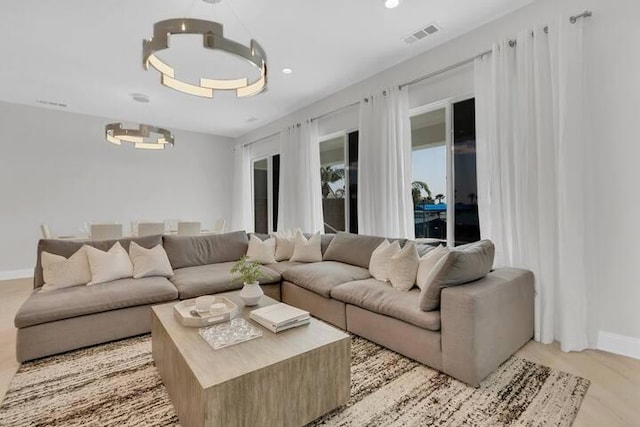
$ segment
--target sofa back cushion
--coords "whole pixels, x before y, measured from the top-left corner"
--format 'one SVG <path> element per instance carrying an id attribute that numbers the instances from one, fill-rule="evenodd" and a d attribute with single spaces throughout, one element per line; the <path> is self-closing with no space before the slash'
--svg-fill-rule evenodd
<path id="1" fill-rule="evenodd" d="M 174 269 L 234 261 L 246 254 L 248 247 L 248 240 L 247 233 L 243 231 L 221 234 L 215 234 L 199 236 L 163 236 L 163 244 L 173 268 Z"/>
<path id="2" fill-rule="evenodd" d="M 384 237 L 360 235 L 343 232 L 338 232 L 332 239 L 324 253 L 323 260 L 329 261 L 337 261 L 365 268 L 369 268 L 370 259 L 373 252 L 385 239 Z M 388 239 L 391 241 L 398 240 L 402 247 L 407 239 Z"/>
<path id="3" fill-rule="evenodd" d="M 493 264 L 495 252 L 495 245 L 489 240 L 483 240 L 459 246 L 451 249 L 452 260 L 441 282 L 442 287 L 453 286 L 466 283 L 477 280 L 485 276 L 491 271 Z"/>
<path id="4" fill-rule="evenodd" d="M 335 236 L 335 234 L 322 234 L 321 237 L 321 250 L 323 254 L 324 255 Z M 306 235 L 305 237 L 309 238 L 310 235 Z"/>
<path id="5" fill-rule="evenodd" d="M 98 240 L 94 241 L 88 240 L 70 240 L 48 239 L 43 239 L 39 241 L 37 249 L 37 259 L 34 274 L 34 288 L 40 288 L 44 283 L 43 272 L 41 262 L 41 254 L 43 251 L 68 258 L 80 249 L 84 244 L 107 252 L 116 242 L 120 242 L 121 246 L 128 252 L 130 243 L 134 241 L 143 248 L 150 249 L 162 243 L 162 235 L 154 235 L 149 236 L 130 238 L 125 238 L 114 240 Z"/>
<path id="6" fill-rule="evenodd" d="M 323 255 L 325 253 L 328 247 L 336 234 L 328 233 L 326 234 L 321 234 L 321 251 Z M 255 235 L 263 241 L 271 237 L 271 235 L 262 233 L 249 233 Z M 304 237 L 308 239 L 313 235 L 309 233 L 303 233 Z"/>

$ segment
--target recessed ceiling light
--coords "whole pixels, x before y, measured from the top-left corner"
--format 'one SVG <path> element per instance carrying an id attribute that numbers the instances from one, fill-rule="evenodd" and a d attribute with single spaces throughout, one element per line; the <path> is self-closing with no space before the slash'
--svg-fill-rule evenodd
<path id="1" fill-rule="evenodd" d="M 400 0 L 385 0 L 385 2 L 384 4 L 386 8 L 390 9 L 394 8 L 398 6 L 400 2 Z"/>
<path id="2" fill-rule="evenodd" d="M 204 2 L 212 4 L 216 4 L 221 2 L 223 0 L 201 0 Z"/>
<path id="3" fill-rule="evenodd" d="M 290 74 L 294 71 L 290 68 L 284 68 L 281 70 L 283 74 Z"/>
<path id="4" fill-rule="evenodd" d="M 135 93 L 131 94 L 131 96 L 134 101 L 144 103 L 149 103 L 150 101 L 149 96 L 145 94 Z"/>

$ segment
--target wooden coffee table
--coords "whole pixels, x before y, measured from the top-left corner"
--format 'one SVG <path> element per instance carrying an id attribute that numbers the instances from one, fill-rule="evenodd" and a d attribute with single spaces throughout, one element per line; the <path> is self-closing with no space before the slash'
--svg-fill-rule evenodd
<path id="1" fill-rule="evenodd" d="M 152 336 L 153 358 L 174 405 L 182 426 L 301 426 L 346 403 L 350 393 L 350 337 L 342 331 L 313 318 L 310 324 L 275 334 L 251 321 L 263 331 L 263 337 L 215 351 L 198 333 L 198 328 L 183 327 L 174 316 L 173 309 L 175 302 L 152 307 Z M 243 307 L 237 291 L 223 294 L 241 307 L 239 316 L 248 320 L 250 310 L 278 303 L 265 295 L 257 307 Z"/>

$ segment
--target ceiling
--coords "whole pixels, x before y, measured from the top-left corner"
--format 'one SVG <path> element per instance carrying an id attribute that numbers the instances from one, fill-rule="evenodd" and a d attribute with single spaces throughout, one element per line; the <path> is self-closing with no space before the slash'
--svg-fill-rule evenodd
<path id="1" fill-rule="evenodd" d="M 225 0 L 217 6 L 197 0 L 113 0 L 100 2 L 83 0 L 3 0 L 0 6 L 0 59 L 0 100 L 112 118 L 129 122 L 144 122 L 164 127 L 184 129 L 232 137 L 239 136 L 464 33 L 482 24 L 528 4 L 534 0 L 403 0 L 398 8 L 384 9 L 383 0 L 262 0 Z M 267 52 L 269 71 L 268 92 L 249 98 L 237 99 L 234 94 L 217 92 L 213 99 L 193 97 L 162 86 L 157 71 L 143 71 L 141 61 L 142 39 L 151 37 L 153 24 L 160 20 L 181 17 L 207 19 L 224 23 L 226 37 L 247 45 L 253 36 Z M 242 61 L 226 61 L 228 55 L 205 52 L 198 36 L 177 36 L 170 39 L 171 47 L 163 56 L 184 80 L 195 81 L 197 77 L 233 77 L 236 72 L 251 73 L 252 69 Z M 403 37 L 434 22 L 443 30 L 411 45 L 404 44 Z M 133 102 L 131 93 L 143 93 L 151 98 L 148 104 Z M 281 73 L 283 67 L 291 67 L 294 72 L 288 75 Z M 63 107 L 42 103 L 37 100 L 67 105 Z"/>

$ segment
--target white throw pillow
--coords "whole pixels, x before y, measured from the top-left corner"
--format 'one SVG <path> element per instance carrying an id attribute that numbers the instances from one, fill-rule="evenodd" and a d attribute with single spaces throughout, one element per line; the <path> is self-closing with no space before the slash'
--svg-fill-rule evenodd
<path id="1" fill-rule="evenodd" d="M 290 259 L 293 254 L 295 244 L 295 240 L 296 232 L 291 229 L 280 231 L 271 234 L 276 240 L 275 257 L 276 261 L 285 261 Z"/>
<path id="2" fill-rule="evenodd" d="M 439 246 L 436 248 L 428 252 L 420 258 L 416 282 L 416 284 L 421 290 L 429 286 L 429 276 L 438 261 L 449 253 L 449 249 L 445 246 Z"/>
<path id="3" fill-rule="evenodd" d="M 276 248 L 276 239 L 273 237 L 267 239 L 263 241 L 255 235 L 251 233 L 248 248 L 246 255 L 251 262 L 257 262 L 263 264 L 272 264 L 276 262 L 275 254 Z"/>
<path id="4" fill-rule="evenodd" d="M 68 258 L 43 251 L 41 254 L 41 264 L 43 271 L 43 275 L 45 284 L 42 287 L 42 291 L 48 291 L 81 285 L 86 285 L 91 279 L 91 274 L 84 246 Z"/>
<path id="5" fill-rule="evenodd" d="M 415 244 L 411 242 L 406 244 L 402 250 L 393 256 L 392 256 L 389 268 L 389 278 L 392 285 L 396 290 L 409 291 L 414 285 L 416 281 L 417 272 L 419 264 L 419 257 Z"/>
<path id="6" fill-rule="evenodd" d="M 321 240 L 321 236 L 319 232 L 313 235 L 307 240 L 302 233 L 298 232 L 295 238 L 294 252 L 290 260 L 300 262 L 318 262 L 322 261 Z"/>
<path id="7" fill-rule="evenodd" d="M 137 279 L 150 276 L 156 276 L 171 277 L 174 273 L 166 252 L 163 247 L 159 244 L 150 249 L 142 247 L 135 242 L 131 242 L 129 248 L 129 257 L 133 265 L 133 278 Z"/>
<path id="8" fill-rule="evenodd" d="M 388 282 L 389 280 L 389 270 L 392 257 L 402 250 L 401 249 L 399 244 L 396 240 L 392 243 L 385 239 L 373 252 L 370 259 L 369 268 L 370 274 L 377 280 Z"/>
<path id="9" fill-rule="evenodd" d="M 133 276 L 133 266 L 126 250 L 122 247 L 120 243 L 116 242 L 107 253 L 103 251 L 85 244 L 85 249 L 91 272 L 91 282 L 87 285 L 93 285 L 125 278 L 129 278 Z"/>

